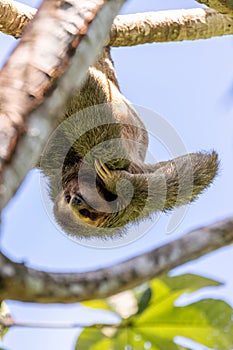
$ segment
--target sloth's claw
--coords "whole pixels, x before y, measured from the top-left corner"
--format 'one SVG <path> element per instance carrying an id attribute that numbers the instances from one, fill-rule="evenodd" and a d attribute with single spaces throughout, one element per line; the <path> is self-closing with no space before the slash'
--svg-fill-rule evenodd
<path id="1" fill-rule="evenodd" d="M 111 177 L 111 173 L 107 166 L 99 160 L 95 160 L 94 163 L 95 168 L 96 172 L 100 178 L 101 178 L 104 183 L 106 179 L 110 177 Z"/>

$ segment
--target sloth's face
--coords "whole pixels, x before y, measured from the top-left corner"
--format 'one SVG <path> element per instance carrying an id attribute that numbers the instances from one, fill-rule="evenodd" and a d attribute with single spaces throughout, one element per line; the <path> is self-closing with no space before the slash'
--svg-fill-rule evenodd
<path id="1" fill-rule="evenodd" d="M 76 179 L 72 179 L 61 192 L 57 197 L 54 204 L 54 214 L 57 221 L 64 229 L 67 232 L 72 234 L 83 235 L 82 232 L 86 235 L 92 235 L 91 231 L 95 228 L 103 226 L 105 221 L 109 214 L 110 210 L 109 202 L 104 198 L 99 185 L 92 186 L 89 181 L 84 179 L 80 182 Z M 86 234 L 89 229 L 90 233 Z"/>

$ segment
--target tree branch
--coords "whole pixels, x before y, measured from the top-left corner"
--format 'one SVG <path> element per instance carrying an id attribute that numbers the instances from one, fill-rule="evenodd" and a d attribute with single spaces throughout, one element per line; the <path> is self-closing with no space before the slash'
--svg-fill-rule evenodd
<path id="1" fill-rule="evenodd" d="M 231 0 L 196 0 L 196 1 L 209 7 L 223 14 L 225 14 L 231 17 L 233 17 L 233 1 Z"/>
<path id="2" fill-rule="evenodd" d="M 50 0 L 45 0 L 34 19 L 27 28 L 20 43 L 10 57 L 0 73 L 0 101 L 1 105 L 0 126 L 0 209 L 8 202 L 28 171 L 37 161 L 52 129 L 58 124 L 58 120 L 61 115 L 68 97 L 80 86 L 88 68 L 94 62 L 96 57 L 101 50 L 105 42 L 113 20 L 125 0 L 100 0 L 84 1 L 68 0 L 64 1 Z M 57 85 L 58 79 L 68 67 L 72 60 L 72 64 Z M 29 129 L 28 138 L 24 134 Z M 42 106 L 37 108 L 43 101 L 47 97 Z M 76 47 L 79 47 L 75 56 Z"/>
<path id="3" fill-rule="evenodd" d="M 201 9 L 179 10 L 167 11 L 143 13 L 128 15 L 117 16 L 111 29 L 109 44 L 111 46 L 131 46 L 141 44 L 157 42 L 167 42 L 187 40 L 207 39 L 215 36 L 219 36 L 233 34 L 233 19 L 221 14 L 214 10 L 213 9 Z"/>
<path id="4" fill-rule="evenodd" d="M 6 0 L 0 0 L 0 29 L 3 33 L 12 35 L 16 38 L 20 37 L 24 28 L 27 24 L 33 18 L 37 11 L 37 10 L 33 8 L 16 1 Z"/>
<path id="5" fill-rule="evenodd" d="M 211 225 L 194 230 L 179 239 L 129 260 L 100 270 L 81 273 L 50 273 L 38 271 L 27 267 L 23 264 L 14 263 L 1 254 L 0 257 L 0 273 L 1 299 L 14 299 L 23 301 L 49 303 L 57 302 L 68 303 L 92 299 L 107 297 L 140 284 L 153 278 L 160 276 L 175 267 L 197 258 L 214 250 L 233 243 L 233 218 L 229 218 Z"/>
<path id="6" fill-rule="evenodd" d="M 108 45 L 117 47 L 120 46 L 130 46 L 147 43 L 205 39 L 218 36 L 233 34 L 233 19 L 226 16 L 214 10 L 200 9 L 176 10 L 143 13 L 128 15 L 121 15 L 116 17 L 112 26 Z M 10 0 L 0 0 L 0 16 L 3 10 L 4 15 L 0 17 L 0 30 L 7 34 L 17 37 L 21 36 L 19 31 L 23 30 L 23 23 L 26 25 L 36 12 L 36 9 L 26 6 L 21 7 L 20 3 Z M 16 17 L 20 20 L 14 23 L 14 29 L 12 21 Z M 16 23 L 20 23 L 20 28 L 16 27 Z M 11 18 L 10 22 L 7 18 Z M 202 3 L 208 2 L 206 0 Z"/>

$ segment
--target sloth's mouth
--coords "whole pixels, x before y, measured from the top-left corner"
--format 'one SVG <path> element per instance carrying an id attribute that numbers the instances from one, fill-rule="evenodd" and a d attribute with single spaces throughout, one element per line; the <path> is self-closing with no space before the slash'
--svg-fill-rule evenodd
<path id="1" fill-rule="evenodd" d="M 94 221 L 94 220 L 98 219 L 99 215 L 95 212 L 90 211 L 87 209 L 82 209 L 78 211 L 80 212 L 79 213 L 85 218 L 88 218 Z"/>

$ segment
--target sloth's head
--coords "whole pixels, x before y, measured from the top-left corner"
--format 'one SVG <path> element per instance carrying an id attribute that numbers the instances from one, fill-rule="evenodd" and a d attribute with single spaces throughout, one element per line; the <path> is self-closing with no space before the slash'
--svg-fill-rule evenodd
<path id="1" fill-rule="evenodd" d="M 122 226 L 122 224 L 113 225 L 112 219 L 120 214 L 114 208 L 116 207 L 115 203 L 117 196 L 107 190 L 102 182 L 91 169 L 88 169 L 84 176 L 75 176 L 71 179 L 63 184 L 63 188 L 57 196 L 54 203 L 54 214 L 57 222 L 63 229 L 66 233 L 80 237 L 103 236 L 101 237 L 112 235 L 113 230 L 120 233 L 121 229 L 117 226 Z"/>
<path id="2" fill-rule="evenodd" d="M 67 224 L 72 221 L 76 221 L 78 225 L 87 224 L 96 227 L 100 227 L 104 220 L 107 215 L 106 212 L 108 212 L 110 208 L 106 200 L 101 197 L 100 191 L 96 197 L 95 197 L 88 181 L 82 183 L 82 193 L 81 193 L 79 184 L 78 179 L 74 179 L 69 182 L 62 192 L 57 196 L 55 203 L 54 210 L 56 217 L 62 216 L 62 222 Z M 99 199 L 102 198 L 102 201 Z"/>

